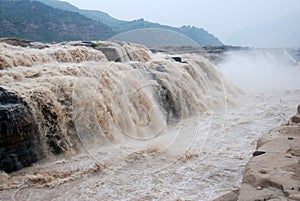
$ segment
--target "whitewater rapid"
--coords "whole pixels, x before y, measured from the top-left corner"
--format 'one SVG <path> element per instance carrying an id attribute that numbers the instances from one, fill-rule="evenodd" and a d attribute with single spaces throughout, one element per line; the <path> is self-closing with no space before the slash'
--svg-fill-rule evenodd
<path id="1" fill-rule="evenodd" d="M 183 56 L 185 64 L 166 59 L 164 55 L 152 55 L 143 49 L 142 53 L 133 54 L 137 60 L 133 61 L 128 57 L 121 59 L 126 63 L 109 62 L 101 52 L 84 47 L 55 46 L 47 50 L 39 51 L 39 59 L 35 59 L 36 50 L 4 46 L 11 49 L 2 59 L 4 68 L 1 72 L 1 85 L 15 92 L 29 102 L 39 121 L 40 129 L 48 135 L 59 135 L 62 140 L 55 142 L 64 154 L 56 155 L 54 150 L 47 146 L 46 138 L 41 139 L 47 157 L 29 167 L 10 174 L 0 173 L 0 200 L 205 200 L 210 201 L 227 192 L 240 187 L 244 168 L 256 146 L 256 142 L 263 133 L 288 121 L 288 117 L 292 116 L 300 99 L 300 88 L 269 88 L 247 91 L 247 87 L 238 90 L 234 85 L 239 85 L 240 80 L 230 77 L 231 67 L 242 68 L 243 62 L 234 63 L 230 60 L 219 67 L 226 77 L 223 77 L 217 68 L 206 59 L 196 55 Z M 58 116 L 53 130 L 46 130 L 54 124 L 38 108 L 46 108 Z M 166 96 L 169 101 L 173 99 L 172 106 L 165 102 Z M 65 57 L 57 61 L 56 53 Z M 78 133 L 74 133 L 70 127 L 75 127 Z M 127 48 L 117 50 L 123 53 Z M 88 56 L 90 49 L 94 56 Z M 178 118 L 173 117 L 179 114 Z"/>
<path id="2" fill-rule="evenodd" d="M 18 189 L 2 191 L 0 195 L 2 200 L 177 200 L 205 200 L 210 201 L 227 192 L 240 187 L 244 168 L 256 147 L 256 143 L 261 135 L 286 122 L 288 117 L 294 114 L 295 107 L 299 102 L 300 90 L 289 90 L 285 91 L 269 92 L 245 95 L 240 100 L 240 107 L 229 111 L 224 115 L 215 114 L 211 125 L 207 125 L 207 119 L 212 115 L 206 114 L 184 121 L 180 127 L 181 133 L 193 135 L 197 133 L 206 135 L 203 142 L 203 136 L 197 136 L 189 150 L 178 159 L 170 154 L 142 151 L 123 156 L 115 155 L 108 149 L 99 150 L 99 155 L 108 157 L 106 161 L 97 161 L 88 154 L 83 154 L 70 160 L 63 159 L 50 163 L 42 163 L 10 175 L 8 179 L 10 184 L 13 178 L 23 180 L 27 176 L 31 178 L 34 183 L 17 181 Z M 162 165 L 163 167 L 156 171 L 152 170 Z"/>

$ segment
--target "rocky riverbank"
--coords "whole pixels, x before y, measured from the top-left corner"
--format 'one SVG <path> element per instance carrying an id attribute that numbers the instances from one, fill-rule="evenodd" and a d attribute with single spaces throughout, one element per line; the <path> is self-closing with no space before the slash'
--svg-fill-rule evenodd
<path id="1" fill-rule="evenodd" d="M 285 200 L 294 201 L 300 201 L 300 104 L 297 110 L 297 114 L 291 118 L 287 124 L 273 129 L 268 133 L 262 136 L 258 142 L 256 151 L 252 154 L 254 155 L 247 165 L 245 169 L 242 185 L 240 189 L 231 192 L 215 200 L 216 201 L 261 201 L 270 200 L 287 201 Z"/>

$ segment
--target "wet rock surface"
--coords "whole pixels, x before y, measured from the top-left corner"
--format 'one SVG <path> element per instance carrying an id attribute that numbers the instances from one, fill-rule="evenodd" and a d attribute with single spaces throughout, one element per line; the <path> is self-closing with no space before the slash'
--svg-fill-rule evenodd
<path id="1" fill-rule="evenodd" d="M 232 191 L 214 200 L 215 201 L 237 201 L 239 193 L 239 189 Z"/>
<path id="2" fill-rule="evenodd" d="M 41 149 L 37 146 L 39 141 L 38 137 L 38 128 L 35 124 L 34 118 L 29 108 L 25 102 L 15 94 L 11 93 L 0 87 L 0 170 L 5 170 L 3 171 L 10 172 L 15 171 L 30 165 L 38 160 L 42 155 Z"/>
<path id="3" fill-rule="evenodd" d="M 26 47 L 31 46 L 31 41 L 25 39 L 13 38 L 0 38 L 0 42 L 4 42 L 11 45 L 16 46 Z"/>
<path id="4" fill-rule="evenodd" d="M 102 52 L 106 57 L 108 61 L 119 62 L 126 62 L 133 61 L 146 62 L 150 60 L 151 54 L 151 53 L 146 47 L 142 45 L 125 42 L 121 42 L 103 41 L 99 41 L 95 42 L 92 42 L 90 46 L 97 50 Z"/>
<path id="5" fill-rule="evenodd" d="M 290 121 L 290 124 L 296 123 L 296 124 L 300 123 L 300 104 L 297 109 L 297 114 L 292 117 Z"/>
<path id="6" fill-rule="evenodd" d="M 164 46 L 166 47 L 161 47 L 153 48 L 149 49 L 154 53 L 158 53 L 158 52 L 162 53 L 171 54 L 197 54 L 202 56 L 214 62 L 214 63 L 218 63 L 221 62 L 226 52 L 231 51 L 247 50 L 251 49 L 246 47 L 230 46 L 225 46 L 205 47 L 197 47 L 183 46 L 179 47 L 169 46 Z"/>
<path id="7" fill-rule="evenodd" d="M 7 38 L 0 38 L 0 43 L 2 43 L 2 42 L 13 46 L 28 47 L 30 47 L 36 49 L 42 49 L 50 47 L 46 44 L 38 42 L 33 42 L 25 39 L 17 38 L 13 38 L 9 37 Z"/>
<path id="8" fill-rule="evenodd" d="M 264 135 L 258 142 L 257 151 L 254 153 L 265 153 L 263 154 L 254 154 L 253 157 L 246 166 L 242 184 L 238 200 L 242 201 L 259 200 L 287 200 L 296 201 L 300 200 L 300 125 L 298 120 L 300 107 L 298 105 L 298 114 L 291 118 L 288 124 L 274 129 L 267 134 Z"/>

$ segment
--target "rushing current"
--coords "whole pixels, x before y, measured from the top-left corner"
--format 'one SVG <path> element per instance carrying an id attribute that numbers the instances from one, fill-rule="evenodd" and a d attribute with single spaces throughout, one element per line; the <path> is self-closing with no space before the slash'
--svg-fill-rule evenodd
<path id="1" fill-rule="evenodd" d="M 84 46 L 79 42 L 63 44 L 53 44 L 39 49 L 17 47 L 0 43 L 0 85 L 7 90 L 15 93 L 26 101 L 32 111 L 39 130 L 38 136 L 43 158 L 31 166 L 9 174 L 2 172 L 0 176 L 0 200 L 211 200 L 240 186 L 244 167 L 255 148 L 257 139 L 269 130 L 286 122 L 294 112 L 299 100 L 300 88 L 296 75 L 299 71 L 299 64 L 288 56 L 284 56 L 280 61 L 276 58 L 289 53 L 259 52 L 240 52 L 228 53 L 223 62 L 216 66 L 206 58 L 195 54 L 171 55 L 161 53 L 153 54 L 145 47 L 129 43 L 97 42 L 94 48 Z"/>

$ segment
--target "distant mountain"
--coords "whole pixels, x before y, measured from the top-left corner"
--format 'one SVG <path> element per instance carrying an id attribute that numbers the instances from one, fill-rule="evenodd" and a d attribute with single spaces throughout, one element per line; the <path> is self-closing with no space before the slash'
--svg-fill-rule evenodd
<path id="1" fill-rule="evenodd" d="M 289 15 L 271 22 L 262 24 L 255 26 L 249 27 L 239 31 L 232 35 L 227 41 L 231 44 L 235 45 L 237 44 L 246 46 L 259 47 L 265 48 L 266 47 L 300 47 L 300 25 L 299 21 L 300 17 L 300 13 L 295 13 L 290 15 Z"/>
<path id="2" fill-rule="evenodd" d="M 152 47 L 173 46 L 188 46 L 199 47 L 199 44 L 198 44 L 187 36 L 177 32 L 171 31 L 164 29 L 151 28 L 147 28 L 145 29 L 137 29 L 122 33 L 115 36 L 111 38 L 111 40 L 118 41 L 127 41 L 129 42 L 142 44 L 146 46 L 151 48 Z"/>
<path id="3" fill-rule="evenodd" d="M 116 19 L 101 11 L 85 10 L 80 9 L 70 4 L 71 3 L 55 0 L 38 0 L 50 6 L 61 9 L 79 13 L 89 18 L 100 22 L 112 28 L 113 31 L 118 34 L 138 29 L 151 28 L 164 29 L 176 32 L 183 34 L 188 37 L 195 41 L 198 45 L 203 46 L 219 46 L 223 45 L 221 41 L 213 35 L 204 30 L 204 29 L 191 26 L 183 26 L 179 28 L 172 27 L 146 21 L 144 19 L 140 19 L 131 21 L 125 21 Z"/>
<path id="4" fill-rule="evenodd" d="M 104 40 L 109 38 L 116 34 L 112 30 L 111 28 L 99 22 L 97 22 L 77 13 L 51 7 L 37 1 L 23 0 L 0 0 L 0 37 L 17 37 L 36 41 L 47 42 L 57 42 L 75 40 Z"/>

